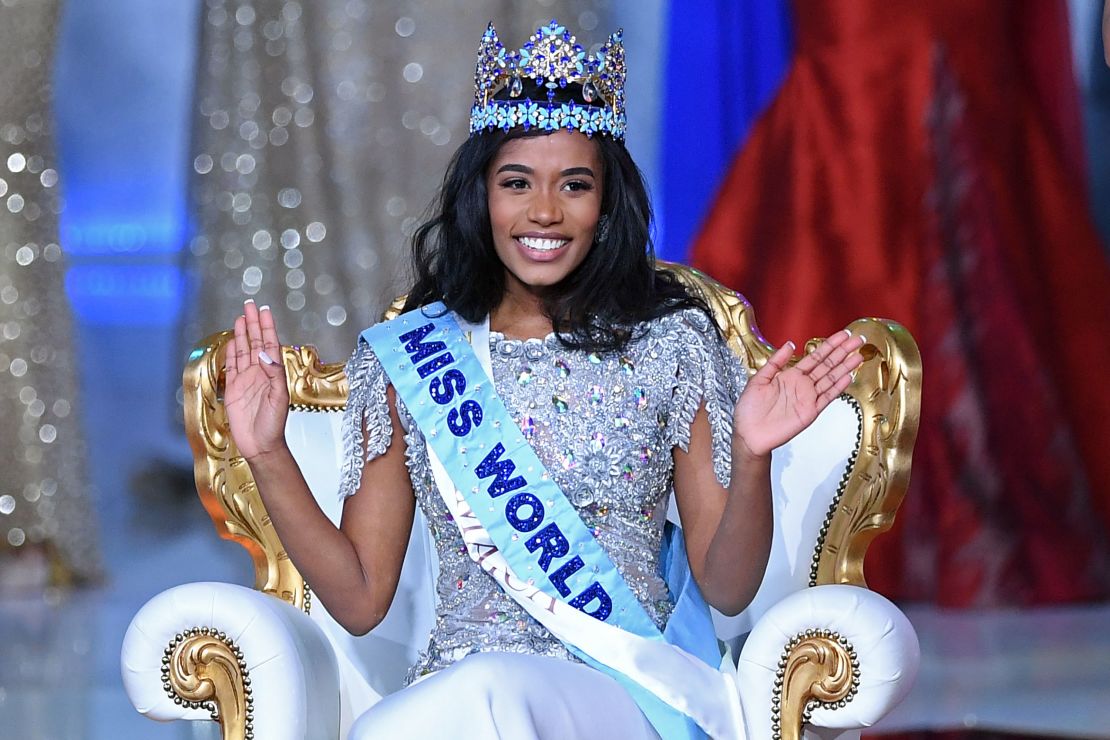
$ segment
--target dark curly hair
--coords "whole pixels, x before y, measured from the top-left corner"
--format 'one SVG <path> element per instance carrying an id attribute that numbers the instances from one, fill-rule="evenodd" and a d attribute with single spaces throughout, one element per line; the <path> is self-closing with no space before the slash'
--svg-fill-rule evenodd
<path id="1" fill-rule="evenodd" d="M 703 300 L 690 294 L 670 272 L 656 268 L 649 227 L 652 212 L 643 177 L 623 143 L 601 135 L 593 137 L 603 164 L 603 194 L 601 211 L 609 216 L 608 236 L 603 244 L 595 244 L 578 267 L 543 296 L 543 305 L 561 342 L 568 347 L 590 351 L 620 350 L 633 336 L 638 324 L 690 307 L 710 313 Z M 501 302 L 505 288 L 505 272 L 493 245 L 488 208 L 486 178 L 488 169 L 500 147 L 510 140 L 549 134 L 543 130 L 514 128 L 507 132 L 497 130 L 470 136 L 458 149 L 449 166 L 429 218 L 414 234 L 412 259 L 415 284 L 408 296 L 405 311 L 442 299 L 446 306 L 469 321 L 480 321 Z"/>

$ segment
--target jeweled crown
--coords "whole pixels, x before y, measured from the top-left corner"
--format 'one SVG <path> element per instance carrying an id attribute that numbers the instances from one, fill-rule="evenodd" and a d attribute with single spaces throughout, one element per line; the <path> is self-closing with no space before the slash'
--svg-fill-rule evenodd
<path id="1" fill-rule="evenodd" d="M 507 50 L 500 41 L 492 22 L 487 28 L 479 47 L 475 75 L 475 97 L 470 120 L 470 133 L 475 133 L 499 128 L 506 131 L 517 126 L 553 131 L 562 129 L 581 132 L 589 136 L 599 132 L 623 141 L 626 127 L 624 92 L 626 70 L 622 31 L 614 32 L 595 55 L 588 55 L 565 27 L 552 20 L 548 25 L 539 27 L 520 50 Z M 556 102 L 556 91 L 573 84 L 581 86 L 581 102 Z M 545 95 L 525 91 L 525 78 L 534 81 L 533 87 L 545 91 Z M 507 88 L 509 99 L 495 99 L 496 94 Z"/>

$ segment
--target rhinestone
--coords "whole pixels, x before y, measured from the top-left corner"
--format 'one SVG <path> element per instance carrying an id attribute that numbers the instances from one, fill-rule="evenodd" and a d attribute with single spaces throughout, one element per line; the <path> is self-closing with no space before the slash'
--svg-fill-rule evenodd
<path id="1" fill-rule="evenodd" d="M 510 86 L 510 97 L 519 97 L 523 91 L 523 84 L 521 78 L 518 76 L 514 76 L 511 81 Z"/>
<path id="2" fill-rule="evenodd" d="M 643 410 L 648 404 L 647 391 L 643 388 L 637 387 L 633 389 L 633 396 L 636 400 L 636 405 L 639 410 Z"/>
<path id="3" fill-rule="evenodd" d="M 570 368 L 567 362 L 562 359 L 555 359 L 554 364 L 560 377 L 567 378 L 570 374 Z"/>
<path id="4" fill-rule="evenodd" d="M 530 416 L 523 418 L 521 425 L 521 432 L 526 439 L 531 439 L 535 432 L 535 420 Z"/>
<path id="5" fill-rule="evenodd" d="M 626 356 L 620 356 L 619 363 L 620 369 L 627 375 L 631 375 L 635 372 L 635 367 L 632 361 Z"/>
<path id="6" fill-rule="evenodd" d="M 552 402 L 558 414 L 565 413 L 569 408 L 568 402 L 562 397 L 558 395 L 553 395 Z"/>
<path id="7" fill-rule="evenodd" d="M 592 103 L 598 96 L 596 88 L 593 83 L 588 81 L 585 84 L 582 91 L 584 100 L 588 103 Z"/>
<path id="8" fill-rule="evenodd" d="M 604 391 L 599 385 L 593 385 L 590 390 L 589 398 L 589 402 L 591 406 L 597 407 L 602 405 L 604 400 Z"/>
<path id="9" fill-rule="evenodd" d="M 531 367 L 525 366 L 520 371 L 518 374 L 517 379 L 518 384 L 522 386 L 526 386 L 530 384 L 535 376 Z"/>
<path id="10" fill-rule="evenodd" d="M 573 451 L 568 449 L 563 451 L 563 452 L 559 457 L 559 461 L 564 469 L 567 470 L 574 468 L 576 461 L 576 457 Z"/>

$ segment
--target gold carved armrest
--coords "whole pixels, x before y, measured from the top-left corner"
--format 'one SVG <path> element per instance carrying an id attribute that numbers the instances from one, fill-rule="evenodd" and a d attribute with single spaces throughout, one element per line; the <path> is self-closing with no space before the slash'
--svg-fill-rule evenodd
<path id="1" fill-rule="evenodd" d="M 210 336 L 193 350 L 183 377 L 186 433 L 193 453 L 195 479 L 199 496 L 221 537 L 238 542 L 248 551 L 254 564 L 256 589 L 280 598 L 308 612 L 311 596 L 303 579 L 288 558 L 263 506 L 250 470 L 232 441 L 222 400 L 224 377 L 223 357 L 226 345 L 233 337 L 229 331 Z M 340 411 L 345 407 L 348 390 L 343 363 L 320 365 L 314 346 L 282 346 L 282 359 L 287 375 L 291 410 Z"/>

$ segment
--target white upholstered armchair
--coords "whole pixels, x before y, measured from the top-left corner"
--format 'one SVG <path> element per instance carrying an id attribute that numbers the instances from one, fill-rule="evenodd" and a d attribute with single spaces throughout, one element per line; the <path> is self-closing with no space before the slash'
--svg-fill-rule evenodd
<path id="1" fill-rule="evenodd" d="M 916 635 L 900 609 L 865 586 L 862 563 L 869 541 L 890 527 L 907 485 L 920 404 L 920 359 L 913 338 L 895 323 L 863 318 L 850 327 L 868 338 L 864 362 L 850 388 L 796 439 L 773 453 L 772 478 L 775 501 L 775 526 L 770 563 L 755 599 L 743 613 L 730 619 L 715 615 L 718 632 L 735 662 L 748 739 L 856 738 L 906 696 L 920 662 Z M 255 589 L 223 583 L 190 583 L 167 590 L 148 602 L 133 619 L 122 646 L 122 670 L 126 690 L 137 710 L 155 720 L 218 720 L 224 739 L 294 740 L 343 738 L 351 721 L 383 695 L 399 688 L 405 670 L 430 631 L 433 597 L 429 572 L 434 566 L 415 525 L 397 597 L 385 621 L 368 636 L 355 638 L 343 631 L 311 597 L 311 591 L 287 557 L 263 507 L 248 468 L 230 438 L 221 399 L 223 349 L 228 333 L 208 337 L 193 353 L 184 376 L 186 425 L 193 452 L 198 493 L 221 536 L 239 542 L 250 552 L 255 566 Z M 283 347 L 292 407 L 286 435 L 322 508 L 338 522 L 339 418 L 348 392 L 342 364 L 319 364 L 313 347 Z M 689 268 L 669 266 L 707 298 L 732 348 L 754 372 L 772 353 L 755 326 L 750 305 L 742 297 Z"/>

